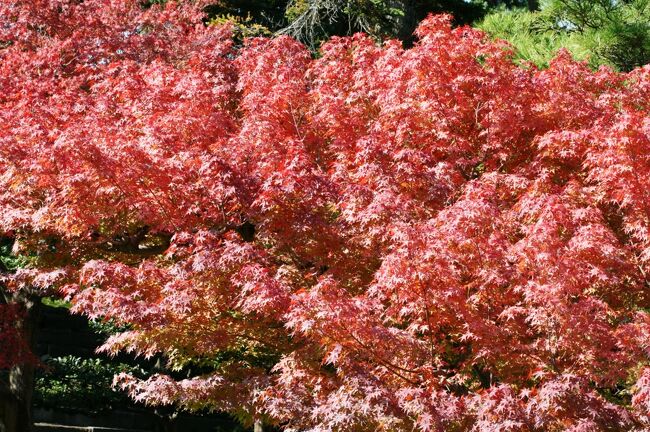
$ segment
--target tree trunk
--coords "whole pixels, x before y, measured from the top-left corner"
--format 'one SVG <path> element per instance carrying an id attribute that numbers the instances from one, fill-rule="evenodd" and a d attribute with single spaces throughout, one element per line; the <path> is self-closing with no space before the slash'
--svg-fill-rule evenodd
<path id="1" fill-rule="evenodd" d="M 21 431 L 30 432 L 32 429 L 32 401 L 34 381 L 34 367 L 31 365 L 20 365 L 15 367 L 10 371 L 9 380 L 10 391 L 15 401 L 15 420 L 16 432 Z"/>
<path id="2" fill-rule="evenodd" d="M 257 419 L 256 419 L 254 423 L 254 432 L 263 432 L 263 425 L 261 420 Z"/>
<path id="3" fill-rule="evenodd" d="M 33 428 L 32 409 L 34 386 L 34 376 L 35 366 L 31 361 L 26 363 L 14 366 L 8 373 L 8 389 L 2 397 L 6 432 L 31 432 Z M 27 314 L 20 324 L 24 335 L 32 348 L 35 348 L 35 340 L 40 312 L 40 298 L 34 298 L 22 302 L 27 310 Z"/>
<path id="4" fill-rule="evenodd" d="M 0 432 L 17 432 L 15 415 L 16 413 L 16 404 L 12 396 L 8 390 L 8 383 L 5 383 L 3 378 L 2 387 L 0 390 Z"/>
<path id="5" fill-rule="evenodd" d="M 410 47 L 415 39 L 413 33 L 418 23 L 418 18 L 415 6 L 415 2 L 411 0 L 394 0 L 390 2 L 390 6 L 403 11 L 403 15 L 401 17 L 397 17 L 395 32 L 396 37 L 404 42 L 405 47 Z"/>
<path id="6" fill-rule="evenodd" d="M 539 4 L 539 0 L 527 0 L 527 2 L 528 10 L 532 12 L 532 11 L 536 11 L 539 10 L 540 6 Z"/>

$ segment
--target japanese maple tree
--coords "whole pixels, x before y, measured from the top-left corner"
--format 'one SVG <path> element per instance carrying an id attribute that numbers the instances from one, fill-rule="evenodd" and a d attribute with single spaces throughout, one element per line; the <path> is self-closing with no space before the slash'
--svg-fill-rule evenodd
<path id="1" fill-rule="evenodd" d="M 129 327 L 106 341 L 102 351 L 164 356 L 171 373 L 144 380 L 119 375 L 115 382 L 140 401 L 243 413 L 290 430 L 554 431 L 643 430 L 650 426 L 650 65 L 623 75 L 604 68 L 596 72 L 562 52 L 546 70 L 518 66 L 509 47 L 467 27 L 451 28 L 449 16 L 432 16 L 420 24 L 413 49 L 391 40 L 380 46 L 364 34 L 330 40 L 315 59 L 303 45 L 287 37 L 251 39 L 235 47 L 227 28 L 203 25 L 200 3 L 175 2 L 147 7 L 135 0 L 1 0 L 0 5 L 0 201 L 0 232 L 15 239 L 14 252 L 29 256 L 31 266 L 3 276 L 4 290 L 56 289 L 74 303 L 74 311 Z"/>

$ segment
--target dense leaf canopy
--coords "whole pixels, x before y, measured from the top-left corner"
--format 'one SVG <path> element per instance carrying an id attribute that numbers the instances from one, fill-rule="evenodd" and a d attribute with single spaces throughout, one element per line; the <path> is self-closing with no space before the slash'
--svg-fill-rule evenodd
<path id="1" fill-rule="evenodd" d="M 117 382 L 137 399 L 150 403 L 243 412 L 292 430 L 552 431 L 641 430 L 650 426 L 649 312 L 650 230 L 650 66 L 622 74 L 605 69 L 594 72 L 562 51 L 546 71 L 517 65 L 508 46 L 467 27 L 451 28 L 449 16 L 431 16 L 418 27 L 416 45 L 407 51 L 395 40 L 379 46 L 364 34 L 330 40 L 315 60 L 304 46 L 287 37 L 250 39 L 236 51 L 227 27 L 205 26 L 198 7 L 175 3 L 143 9 L 137 0 L 0 1 L 0 203 L 0 233 L 15 239 L 14 253 L 29 257 L 28 266 L 2 278 L 5 291 L 54 287 L 73 301 L 76 312 L 112 320 L 128 329 L 106 341 L 103 350 L 165 356 L 171 372 L 143 381 L 124 375 Z"/>

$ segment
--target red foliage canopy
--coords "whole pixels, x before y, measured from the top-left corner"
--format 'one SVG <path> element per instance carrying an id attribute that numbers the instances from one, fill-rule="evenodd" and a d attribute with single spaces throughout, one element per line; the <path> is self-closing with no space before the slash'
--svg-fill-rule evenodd
<path id="1" fill-rule="evenodd" d="M 302 45 L 286 37 L 248 40 L 243 47 L 234 47 L 228 29 L 203 25 L 198 7 L 174 2 L 145 9 L 136 0 L 1 0 L 0 5 L 0 209 L 0 231 L 17 239 L 17 248 L 36 257 L 33 267 L 3 278 L 7 289 L 56 286 L 74 302 L 76 311 L 129 324 L 131 329 L 109 339 L 102 349 L 165 356 L 171 368 L 202 372 L 182 381 L 163 374 L 142 382 L 124 375 L 117 381 L 136 398 L 151 403 L 247 412 L 292 430 L 552 431 L 641 430 L 650 426 L 650 297 L 650 66 L 622 75 L 603 68 L 595 73 L 563 51 L 546 71 L 515 64 L 507 46 L 467 27 L 451 29 L 448 16 L 430 17 L 417 28 L 418 43 L 408 51 L 392 40 L 380 46 L 364 35 L 330 40 L 315 60 Z"/>

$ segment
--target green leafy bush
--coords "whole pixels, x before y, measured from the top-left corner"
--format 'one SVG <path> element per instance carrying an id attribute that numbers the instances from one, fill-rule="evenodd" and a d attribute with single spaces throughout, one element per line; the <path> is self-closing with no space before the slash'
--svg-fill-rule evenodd
<path id="1" fill-rule="evenodd" d="M 124 372 L 144 377 L 145 373 L 143 369 L 125 364 L 110 362 L 101 358 L 85 359 L 73 356 L 64 357 L 50 358 L 44 361 L 45 367 L 39 371 L 36 378 L 34 399 L 36 406 L 94 413 L 119 407 L 132 406 L 132 402 L 125 394 L 112 388 L 113 375 Z"/>
<path id="2" fill-rule="evenodd" d="M 522 9 L 498 10 L 486 16 L 478 26 L 495 38 L 504 39 L 513 45 L 516 55 L 520 60 L 532 62 L 540 67 L 547 67 L 549 62 L 560 48 L 566 48 L 576 59 L 587 60 L 594 69 L 605 64 L 618 70 L 627 71 L 650 62 L 650 0 L 632 0 L 628 2 L 612 2 L 608 0 L 589 1 L 581 0 L 550 0 L 543 3 L 540 11 L 530 12 Z"/>

